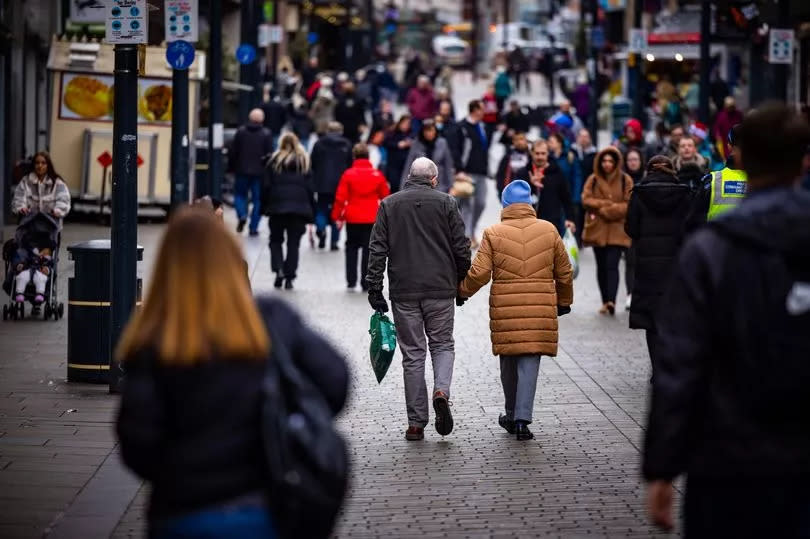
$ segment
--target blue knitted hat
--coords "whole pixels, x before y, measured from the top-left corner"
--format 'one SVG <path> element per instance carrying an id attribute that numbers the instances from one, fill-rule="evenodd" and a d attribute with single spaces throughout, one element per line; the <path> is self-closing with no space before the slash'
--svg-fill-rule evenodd
<path id="1" fill-rule="evenodd" d="M 502 194 L 502 204 L 504 208 L 512 204 L 521 203 L 532 204 L 531 189 L 528 183 L 523 180 L 514 180 L 507 185 Z"/>

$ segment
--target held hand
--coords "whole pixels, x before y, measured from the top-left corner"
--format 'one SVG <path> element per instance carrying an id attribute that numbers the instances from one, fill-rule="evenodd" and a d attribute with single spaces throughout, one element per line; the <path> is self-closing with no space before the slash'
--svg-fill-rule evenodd
<path id="1" fill-rule="evenodd" d="M 557 313 L 558 317 L 562 316 L 571 312 L 571 307 L 569 306 L 562 306 L 558 305 L 557 308 Z"/>
<path id="2" fill-rule="evenodd" d="M 653 524 L 665 530 L 670 530 L 674 527 L 673 514 L 673 507 L 674 489 L 671 481 L 663 480 L 656 480 L 648 484 L 648 511 Z"/>
<path id="3" fill-rule="evenodd" d="M 565 227 L 571 230 L 572 234 L 576 232 L 576 226 L 574 222 L 570 220 L 566 220 L 565 223 Z"/>
<path id="4" fill-rule="evenodd" d="M 459 295 L 457 295 L 456 298 L 456 306 L 458 307 L 462 307 L 466 301 L 470 298 L 466 298 Z"/>
<path id="5" fill-rule="evenodd" d="M 382 290 L 369 290 L 368 295 L 368 301 L 371 307 L 376 311 L 384 313 L 388 311 L 389 309 L 388 305 L 382 293 Z"/>
<path id="6" fill-rule="evenodd" d="M 52 213 L 54 217 L 59 218 L 63 217 L 63 212 L 60 210 L 56 208 L 53 209 Z"/>
<path id="7" fill-rule="evenodd" d="M 18 213 L 23 216 L 25 216 L 29 214 L 30 213 L 30 209 L 27 207 L 23 207 L 22 209 L 21 207 Z"/>

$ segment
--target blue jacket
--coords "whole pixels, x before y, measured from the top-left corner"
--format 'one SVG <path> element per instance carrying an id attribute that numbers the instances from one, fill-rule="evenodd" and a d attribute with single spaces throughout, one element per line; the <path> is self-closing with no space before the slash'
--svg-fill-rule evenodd
<path id="1" fill-rule="evenodd" d="M 572 202 L 579 204 L 581 201 L 581 197 L 584 181 L 581 163 L 575 152 L 569 149 L 564 149 L 560 157 L 555 159 L 555 161 L 562 172 L 568 183 L 572 198 Z"/>

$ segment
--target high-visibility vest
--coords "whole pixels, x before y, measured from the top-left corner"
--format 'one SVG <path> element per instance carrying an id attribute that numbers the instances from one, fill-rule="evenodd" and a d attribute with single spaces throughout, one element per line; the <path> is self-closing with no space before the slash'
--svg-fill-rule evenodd
<path id="1" fill-rule="evenodd" d="M 722 170 L 712 173 L 711 192 L 711 200 L 707 217 L 708 221 L 714 219 L 723 213 L 732 209 L 738 205 L 741 199 L 745 197 L 747 190 L 747 174 L 742 170 L 737 170 L 726 167 Z"/>

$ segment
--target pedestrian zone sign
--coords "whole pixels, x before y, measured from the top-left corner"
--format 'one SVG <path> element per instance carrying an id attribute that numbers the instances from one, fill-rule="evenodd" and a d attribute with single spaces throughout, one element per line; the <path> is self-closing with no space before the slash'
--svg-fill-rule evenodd
<path id="1" fill-rule="evenodd" d="M 250 44 L 244 43 L 239 46 L 236 51 L 235 55 L 238 62 L 243 65 L 251 64 L 256 58 L 256 48 Z"/>
<path id="2" fill-rule="evenodd" d="M 181 40 L 171 42 L 167 47 L 166 54 L 167 61 L 173 69 L 184 70 L 188 68 L 193 62 L 195 54 L 194 47 L 188 42 Z"/>
<path id="3" fill-rule="evenodd" d="M 794 31 L 791 29 L 771 29 L 769 37 L 769 63 L 778 64 L 793 64 Z"/>
<path id="4" fill-rule="evenodd" d="M 629 53 L 643 54 L 648 49 L 648 35 L 646 30 L 642 29 L 634 29 L 629 30 L 628 51 Z"/>
<path id="5" fill-rule="evenodd" d="M 106 0 L 106 16 L 105 20 L 106 32 L 105 38 L 108 43 L 117 44 L 133 44 L 146 43 L 148 26 L 147 16 L 148 10 L 146 0 Z"/>

